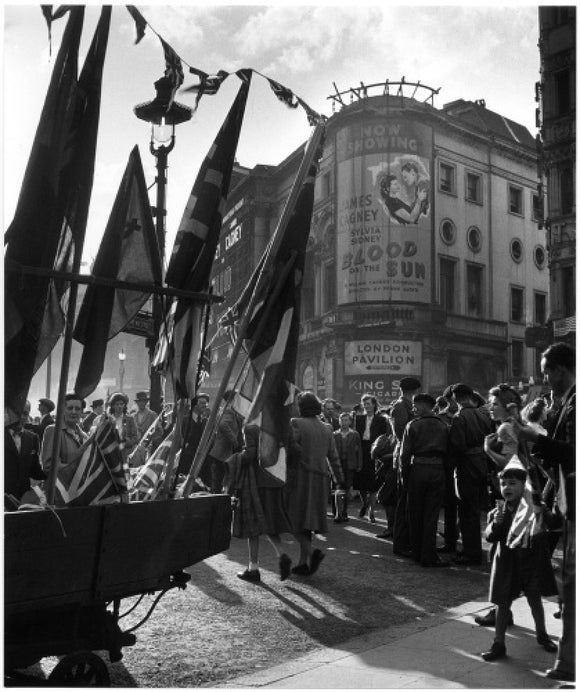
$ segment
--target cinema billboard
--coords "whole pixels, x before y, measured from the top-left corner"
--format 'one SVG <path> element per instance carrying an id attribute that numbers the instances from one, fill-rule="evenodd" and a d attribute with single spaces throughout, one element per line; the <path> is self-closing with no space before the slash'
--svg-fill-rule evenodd
<path id="1" fill-rule="evenodd" d="M 431 183 L 432 131 L 430 127 L 403 119 L 372 118 L 362 120 L 339 129 L 336 135 L 337 187 L 337 288 L 339 304 L 390 301 L 430 303 L 431 245 Z"/>

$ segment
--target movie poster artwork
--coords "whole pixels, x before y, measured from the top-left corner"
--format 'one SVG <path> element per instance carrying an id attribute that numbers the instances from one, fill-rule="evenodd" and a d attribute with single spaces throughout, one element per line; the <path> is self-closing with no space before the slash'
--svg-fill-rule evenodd
<path id="1" fill-rule="evenodd" d="M 400 120 L 374 119 L 348 126 L 338 131 L 336 140 L 337 166 L 337 282 L 339 304 L 390 301 L 430 303 L 431 211 L 431 129 L 421 124 Z"/>

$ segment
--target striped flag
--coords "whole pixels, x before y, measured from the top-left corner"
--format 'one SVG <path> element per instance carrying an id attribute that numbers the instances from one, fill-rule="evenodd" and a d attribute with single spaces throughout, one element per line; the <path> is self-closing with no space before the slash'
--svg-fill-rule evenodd
<path id="1" fill-rule="evenodd" d="M 161 443 L 145 464 L 139 468 L 137 473 L 133 480 L 132 487 L 129 494 L 130 501 L 146 501 L 155 500 L 161 488 L 162 490 L 165 471 L 169 461 L 173 437 L 173 430 Z"/>
<path id="2" fill-rule="evenodd" d="M 166 67 L 164 74 L 170 80 L 172 87 L 171 94 L 167 108 L 168 111 L 172 104 L 177 91 L 184 81 L 184 73 L 181 59 L 174 50 L 163 38 L 159 37 L 163 47 Z"/>
<path id="3" fill-rule="evenodd" d="M 236 98 L 201 167 L 188 200 L 176 237 L 165 279 L 168 285 L 196 292 L 208 291 L 211 270 L 219 238 L 224 210 L 230 185 L 232 171 L 249 88 L 249 80 L 242 83 Z M 173 373 L 175 380 L 177 396 L 191 398 L 195 395 L 196 378 L 202 341 L 203 323 L 203 307 L 181 298 L 175 302 L 173 325 L 167 323 L 164 338 L 168 338 L 172 330 L 170 345 L 159 346 L 159 353 L 166 352 L 166 364 L 173 363 Z"/>
<path id="4" fill-rule="evenodd" d="M 99 504 L 107 504 L 127 500 L 128 468 L 125 463 L 119 445 L 119 438 L 114 426 L 109 420 L 104 419 L 89 439 L 78 463 L 65 464 L 58 472 L 55 490 L 55 506 L 85 506 Z"/>

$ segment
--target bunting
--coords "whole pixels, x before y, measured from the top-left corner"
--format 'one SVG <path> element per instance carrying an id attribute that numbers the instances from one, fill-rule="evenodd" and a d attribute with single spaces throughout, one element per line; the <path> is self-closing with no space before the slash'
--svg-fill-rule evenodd
<path id="1" fill-rule="evenodd" d="M 173 49 L 163 38 L 159 37 L 164 50 L 165 66 L 166 64 L 164 75 L 171 81 L 172 89 L 167 109 L 169 110 L 174 100 L 175 94 L 184 81 L 184 73 L 181 59 Z"/>
<path id="2" fill-rule="evenodd" d="M 133 19 L 135 23 L 136 33 L 135 44 L 139 43 L 145 35 L 147 23 L 143 16 L 135 6 L 128 5 L 127 9 Z"/>

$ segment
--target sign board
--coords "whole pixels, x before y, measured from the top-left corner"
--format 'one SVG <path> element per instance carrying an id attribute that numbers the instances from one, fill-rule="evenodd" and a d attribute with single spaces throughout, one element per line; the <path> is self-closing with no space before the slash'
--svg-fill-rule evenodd
<path id="1" fill-rule="evenodd" d="M 432 128 L 409 119 L 370 117 L 341 128 L 336 135 L 337 185 L 337 291 L 339 304 L 368 301 L 430 302 L 431 242 L 431 184 Z"/>
<path id="2" fill-rule="evenodd" d="M 343 400 L 348 403 L 359 401 L 362 396 L 366 394 L 376 397 L 380 405 L 385 405 L 398 398 L 399 394 L 399 385 L 400 377 L 396 376 L 390 376 L 379 375 L 375 376 L 344 376 Z"/>
<path id="3" fill-rule="evenodd" d="M 151 338 L 154 337 L 154 328 L 153 317 L 151 313 L 144 312 L 140 311 L 127 325 L 123 330 L 123 332 L 147 338 Z"/>
<path id="4" fill-rule="evenodd" d="M 396 340 L 364 340 L 345 343 L 345 376 L 366 376 L 376 374 L 391 374 L 397 377 L 402 376 L 421 376 L 422 366 L 422 342 L 418 341 Z"/>

